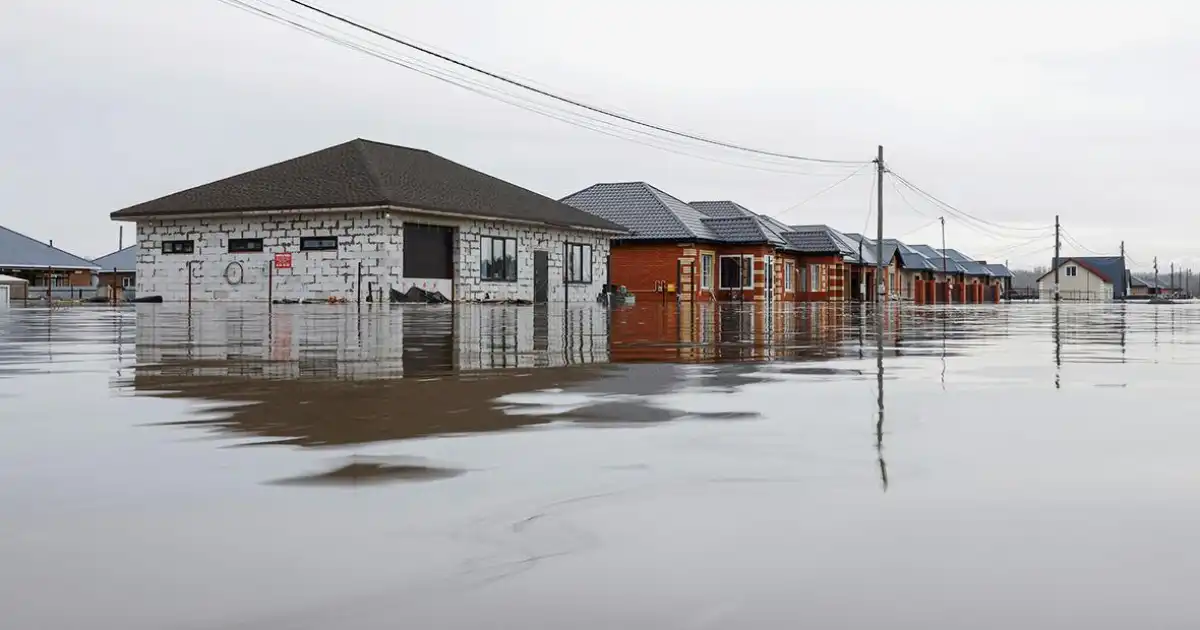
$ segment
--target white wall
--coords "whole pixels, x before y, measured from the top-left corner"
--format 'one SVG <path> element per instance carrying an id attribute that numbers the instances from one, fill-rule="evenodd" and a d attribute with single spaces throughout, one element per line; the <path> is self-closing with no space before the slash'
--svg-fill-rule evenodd
<path id="1" fill-rule="evenodd" d="M 1066 261 L 1059 270 L 1059 287 L 1061 298 L 1067 300 L 1107 301 L 1113 300 L 1113 286 L 1084 267 L 1070 261 Z M 1054 280 L 1052 272 L 1039 280 L 1039 294 L 1042 299 L 1053 299 Z M 1067 276 L 1067 269 L 1072 267 L 1076 269 L 1076 276 Z"/>
<path id="2" fill-rule="evenodd" d="M 406 338 L 410 348 L 444 338 L 452 344 L 456 369 L 464 371 L 515 368 L 553 367 L 609 361 L 608 309 L 595 303 L 549 306 L 526 306 L 477 304 L 454 306 L 400 305 L 278 305 L 268 312 L 266 304 L 213 303 L 194 306 L 191 318 L 183 305 L 138 304 L 134 354 L 139 364 L 147 364 L 146 373 L 162 370 L 198 376 L 242 376 L 250 378 L 320 378 L 353 379 L 395 378 L 405 375 L 404 357 Z"/>
<path id="3" fill-rule="evenodd" d="M 213 216 L 202 218 L 143 220 L 137 223 L 138 244 L 137 295 L 143 296 L 161 295 L 166 302 L 188 300 L 188 264 L 191 260 L 192 299 L 196 301 L 259 301 L 268 299 L 268 272 L 275 252 L 292 253 L 292 269 L 274 270 L 271 296 L 276 299 L 323 299 L 331 296 L 357 300 L 359 262 L 362 267 L 362 295 L 365 300 L 369 288 L 382 289 L 385 300 L 390 287 L 404 292 L 412 286 L 430 286 L 428 281 L 403 277 L 403 225 L 406 221 L 457 228 L 454 251 L 453 299 L 461 301 L 533 299 L 533 250 L 545 249 L 549 256 L 549 300 L 593 301 L 604 285 L 609 235 L 495 221 L 458 220 L 399 212 L 361 211 L 357 212 L 314 212 L 268 215 Z M 518 280 L 514 282 L 485 282 L 480 279 L 480 237 L 484 235 L 515 237 L 518 243 Z M 592 284 L 563 286 L 564 243 L 569 242 L 592 245 Z M 339 251 L 299 251 L 300 236 L 339 236 Z M 264 238 L 263 253 L 228 253 L 229 238 Z M 194 254 L 162 254 L 161 243 L 167 240 L 194 240 Z M 236 282 L 239 264 L 241 279 Z"/>

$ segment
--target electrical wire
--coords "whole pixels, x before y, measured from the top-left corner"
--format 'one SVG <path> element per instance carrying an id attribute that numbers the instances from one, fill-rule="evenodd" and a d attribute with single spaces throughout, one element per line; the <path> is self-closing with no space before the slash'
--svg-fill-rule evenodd
<path id="1" fill-rule="evenodd" d="M 379 50 L 372 44 L 341 31 L 322 25 L 340 36 L 332 35 L 300 21 L 303 17 L 271 5 L 273 9 L 288 13 L 298 19 L 292 19 L 255 6 L 246 0 L 217 0 L 225 4 L 282 24 L 337 45 L 357 51 L 501 102 L 584 129 L 645 146 L 693 158 L 741 168 L 792 175 L 823 176 L 838 176 L 842 173 L 826 173 L 804 172 L 781 168 L 771 168 L 758 164 L 750 165 L 697 154 L 683 149 L 696 147 L 684 144 L 676 138 L 658 136 L 645 130 L 623 127 L 610 121 L 552 107 L 515 94 L 506 93 L 493 86 L 440 69 L 390 51 Z M 763 164 L 782 166 L 779 162 L 764 162 Z M 761 161 L 761 156 L 746 156 Z M 675 146 L 665 146 L 657 143 L 667 143 Z"/>
<path id="2" fill-rule="evenodd" d="M 899 174 L 892 171 L 888 171 L 899 181 L 909 189 L 924 197 L 953 215 L 960 217 L 965 222 L 969 221 L 996 230 L 1022 232 L 1038 232 L 1045 231 L 1047 227 L 1028 227 L 1008 226 L 974 216 L 948 203 L 918 187 Z"/>
<path id="3" fill-rule="evenodd" d="M 941 219 L 936 217 L 932 219 L 932 220 L 897 237 L 898 240 L 901 240 L 911 235 L 921 231 L 927 228 L 938 224 Z"/>
<path id="4" fill-rule="evenodd" d="M 615 111 L 586 103 L 483 68 L 479 66 L 462 60 L 453 55 L 443 53 L 365 25 L 301 0 L 286 0 L 328 18 L 459 67 L 552 100 L 658 132 L 721 148 L 789 160 L 827 164 L 859 165 L 869 163 L 869 160 L 839 160 L 811 157 L 750 147 L 652 123 Z"/>
<path id="5" fill-rule="evenodd" d="M 1085 246 L 1080 243 L 1078 239 L 1072 235 L 1060 226 L 1059 231 L 1064 240 L 1071 244 L 1078 249 L 1097 256 L 1105 256 L 1105 255 Z"/>
<path id="6" fill-rule="evenodd" d="M 777 218 L 795 210 L 835 188 L 861 173 L 872 164 L 867 164 L 852 172 L 848 175 L 824 188 L 812 195 L 784 210 L 774 215 Z"/>

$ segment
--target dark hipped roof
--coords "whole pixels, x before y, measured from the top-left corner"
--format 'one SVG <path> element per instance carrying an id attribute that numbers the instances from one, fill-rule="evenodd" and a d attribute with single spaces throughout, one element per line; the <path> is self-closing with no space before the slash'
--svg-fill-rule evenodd
<path id="1" fill-rule="evenodd" d="M 43 269 L 47 268 L 64 269 L 97 269 L 97 265 L 89 261 L 17 232 L 0 226 L 0 269 Z"/>
<path id="2" fill-rule="evenodd" d="M 748 216 L 756 216 L 755 213 L 735 202 L 726 200 L 721 200 L 717 201 L 695 201 L 687 203 L 709 217 L 718 218 L 728 218 Z"/>
<path id="3" fill-rule="evenodd" d="M 136 271 L 136 265 L 138 248 L 136 244 L 124 248 L 96 259 L 92 262 L 99 267 L 102 272 L 115 270 L 119 272 L 132 272 Z"/>
<path id="4" fill-rule="evenodd" d="M 383 205 L 461 215 L 534 222 L 563 227 L 576 227 L 621 231 L 619 225 L 425 151 L 358 139 L 120 210 L 111 214 L 112 219 L 267 210 L 305 210 Z"/>
<path id="5" fill-rule="evenodd" d="M 621 238 L 629 240 L 685 240 L 718 241 L 719 236 L 706 226 L 703 221 L 707 216 L 691 206 L 645 182 L 598 183 L 561 199 L 563 203 L 621 226 L 632 233 Z"/>
<path id="6" fill-rule="evenodd" d="M 804 225 L 790 226 L 789 231 L 783 234 L 792 249 L 802 253 L 825 253 L 839 255 L 849 260 L 857 257 L 857 244 L 851 245 L 851 240 L 843 234 L 826 225 Z"/>

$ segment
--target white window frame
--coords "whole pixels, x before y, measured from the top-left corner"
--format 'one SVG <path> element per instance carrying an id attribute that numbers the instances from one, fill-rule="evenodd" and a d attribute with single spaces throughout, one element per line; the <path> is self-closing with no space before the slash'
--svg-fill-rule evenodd
<path id="1" fill-rule="evenodd" d="M 794 291 L 794 286 L 793 277 L 795 273 L 795 262 L 790 260 L 784 260 L 784 293 L 790 293 Z"/>
<path id="2" fill-rule="evenodd" d="M 121 279 L 121 284 L 122 288 L 127 289 L 133 288 L 135 284 L 135 277 L 128 275 L 123 275 Z"/>
<path id="3" fill-rule="evenodd" d="M 712 290 L 715 255 L 711 252 L 703 252 L 700 254 L 701 266 L 701 271 L 700 288 L 703 290 Z"/>
<path id="4" fill-rule="evenodd" d="M 718 255 L 717 280 L 717 286 L 719 290 L 741 290 L 736 286 L 726 286 L 723 276 L 723 266 L 719 262 L 727 259 L 736 259 L 739 270 L 739 277 L 742 270 L 742 260 L 743 256 L 739 255 Z"/>
<path id="5" fill-rule="evenodd" d="M 741 257 L 743 260 L 742 265 L 743 277 L 744 275 L 742 290 L 754 290 L 754 255 L 742 255 Z M 744 264 L 746 260 L 749 260 L 749 265 Z"/>
<path id="6" fill-rule="evenodd" d="M 821 292 L 821 284 L 820 280 L 821 274 L 820 270 L 822 266 L 819 264 L 809 265 L 810 274 L 809 283 L 809 292 Z"/>
<path id="7" fill-rule="evenodd" d="M 1068 277 L 1077 277 L 1078 267 L 1076 266 L 1067 266 L 1065 269 L 1065 275 Z"/>

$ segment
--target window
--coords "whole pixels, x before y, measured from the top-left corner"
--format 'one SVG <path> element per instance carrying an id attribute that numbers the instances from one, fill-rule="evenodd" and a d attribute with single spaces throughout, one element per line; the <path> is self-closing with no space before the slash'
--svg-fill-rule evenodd
<path id="1" fill-rule="evenodd" d="M 229 239 L 227 252 L 231 253 L 254 253 L 263 251 L 263 239 L 258 238 Z"/>
<path id="2" fill-rule="evenodd" d="M 808 265 L 801 265 L 799 268 L 799 279 L 800 283 L 799 290 L 801 292 L 808 292 Z"/>
<path id="3" fill-rule="evenodd" d="M 517 281 L 517 261 L 516 238 L 509 238 L 482 236 L 481 241 L 481 279 L 491 281 Z"/>
<path id="4" fill-rule="evenodd" d="M 434 279 L 454 279 L 453 269 L 455 228 L 435 225 L 405 222 L 403 229 L 403 273 L 405 278 Z"/>
<path id="5" fill-rule="evenodd" d="M 312 237 L 300 237 L 300 251 L 336 251 L 338 248 L 338 240 L 336 236 L 316 236 Z"/>
<path id="6" fill-rule="evenodd" d="M 590 245 L 575 244 L 567 243 L 567 283 L 592 283 L 592 249 Z"/>
<path id="7" fill-rule="evenodd" d="M 135 277 L 128 275 L 126 275 L 121 278 L 121 284 L 123 288 L 128 289 L 133 287 L 135 283 Z"/>
<path id="8" fill-rule="evenodd" d="M 785 292 L 792 292 L 794 287 L 793 280 L 795 272 L 794 262 L 790 261 L 785 261 L 784 266 L 784 276 L 783 283 Z"/>
<path id="9" fill-rule="evenodd" d="M 736 289 L 741 287 L 741 256 L 720 256 L 719 281 L 719 289 Z"/>
<path id="10" fill-rule="evenodd" d="M 809 291 L 814 292 L 819 292 L 821 289 L 821 282 L 820 277 L 821 265 L 813 265 L 809 267 L 810 273 L 809 286 Z"/>
<path id="11" fill-rule="evenodd" d="M 713 287 L 712 280 L 714 257 L 712 253 L 701 253 L 701 271 L 700 288 L 704 290 L 711 290 Z"/>
<path id="12" fill-rule="evenodd" d="M 742 259 L 742 271 L 743 289 L 753 289 L 753 256 L 744 256 Z"/>
<path id="13" fill-rule="evenodd" d="M 194 253 L 194 241 L 190 240 L 173 240 L 162 242 L 162 254 L 190 254 Z"/>
<path id="14" fill-rule="evenodd" d="M 1078 268 L 1074 266 L 1069 266 L 1065 268 L 1066 276 L 1071 277 L 1076 277 Z"/>

